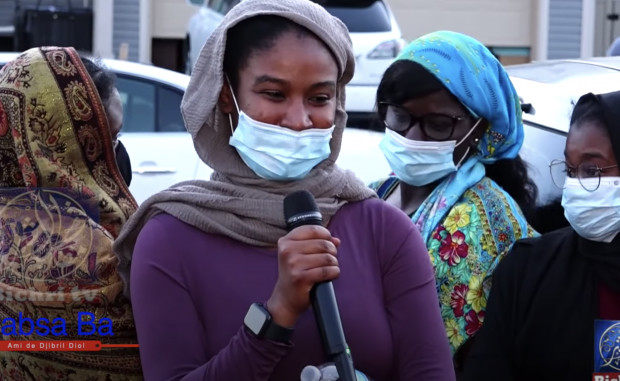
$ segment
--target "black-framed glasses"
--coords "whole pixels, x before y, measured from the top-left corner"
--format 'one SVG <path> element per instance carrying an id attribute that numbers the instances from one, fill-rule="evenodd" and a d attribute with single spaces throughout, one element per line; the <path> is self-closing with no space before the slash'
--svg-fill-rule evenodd
<path id="1" fill-rule="evenodd" d="M 601 167 L 594 163 L 586 161 L 581 163 L 576 167 L 569 166 L 564 160 L 553 160 L 549 165 L 552 180 L 555 186 L 562 189 L 565 187 L 565 181 L 566 177 L 577 178 L 584 189 L 591 192 L 596 191 L 600 185 L 601 179 L 601 175 L 608 169 L 620 167 L 620 165 Z"/>
<path id="2" fill-rule="evenodd" d="M 438 141 L 442 141 L 449 140 L 454 133 L 456 125 L 467 117 L 467 115 L 457 116 L 438 113 L 431 113 L 418 117 L 413 116 L 405 109 L 401 106 L 388 102 L 379 102 L 378 107 L 379 114 L 386 127 L 394 131 L 401 133 L 418 124 L 426 137 Z"/>

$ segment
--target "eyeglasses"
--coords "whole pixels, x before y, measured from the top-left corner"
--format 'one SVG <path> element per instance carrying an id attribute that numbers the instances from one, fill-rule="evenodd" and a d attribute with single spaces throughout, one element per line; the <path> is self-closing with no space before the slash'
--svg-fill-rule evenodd
<path id="1" fill-rule="evenodd" d="M 552 181 L 556 187 L 563 189 L 564 187 L 566 176 L 578 179 L 582 187 L 588 191 L 592 192 L 597 190 L 601 181 L 601 174 L 605 172 L 608 169 L 619 167 L 619 165 L 600 167 L 594 163 L 585 161 L 579 164 L 576 168 L 569 165 L 564 160 L 554 160 L 549 164 Z"/>
<path id="2" fill-rule="evenodd" d="M 401 133 L 418 124 L 426 137 L 438 141 L 443 141 L 448 140 L 452 137 L 457 123 L 468 117 L 466 116 L 456 116 L 437 113 L 430 113 L 419 117 L 415 117 L 402 107 L 398 105 L 388 102 L 379 102 L 378 107 L 379 114 L 386 127 L 394 131 Z"/>

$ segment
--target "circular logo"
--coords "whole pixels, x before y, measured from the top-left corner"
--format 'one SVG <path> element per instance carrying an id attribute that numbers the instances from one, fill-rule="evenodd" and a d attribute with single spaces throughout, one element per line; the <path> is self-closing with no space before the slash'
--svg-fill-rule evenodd
<path id="1" fill-rule="evenodd" d="M 599 352 L 603 363 L 600 367 L 609 367 L 620 372 L 620 323 L 615 323 L 604 331 L 599 341 Z"/>

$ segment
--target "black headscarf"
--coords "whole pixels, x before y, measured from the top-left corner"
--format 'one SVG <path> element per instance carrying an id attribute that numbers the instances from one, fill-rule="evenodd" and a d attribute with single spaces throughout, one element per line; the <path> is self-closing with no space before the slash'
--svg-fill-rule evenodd
<path id="1" fill-rule="evenodd" d="M 597 103 L 602 109 L 604 119 L 603 124 L 608 132 L 615 157 L 617 162 L 620 163 L 620 91 L 610 92 L 612 93 L 599 94 L 587 93 L 580 98 L 575 106 L 575 110 L 576 110 L 590 103 Z M 572 124 L 576 123 L 572 120 Z"/>
<path id="2" fill-rule="evenodd" d="M 128 187 L 131 183 L 132 177 L 132 170 L 130 158 L 124 146 L 120 140 L 119 140 L 115 149 L 115 153 L 116 161 L 122 177 Z"/>
<path id="3" fill-rule="evenodd" d="M 605 126 L 609 134 L 616 161 L 620 164 L 620 91 L 610 93 L 602 94 L 595 96 L 602 107 L 605 119 Z"/>
<path id="4" fill-rule="evenodd" d="M 597 279 L 605 284 L 616 292 L 620 292 L 620 234 L 610 243 L 595 242 L 579 237 L 578 248 L 579 253 L 585 257 L 591 264 Z M 603 117 L 603 127 L 607 130 L 615 157 L 616 162 L 620 164 L 620 91 L 601 94 L 588 93 L 580 98 L 575 107 L 576 110 L 581 107 L 590 103 L 596 103 L 600 106 Z"/>

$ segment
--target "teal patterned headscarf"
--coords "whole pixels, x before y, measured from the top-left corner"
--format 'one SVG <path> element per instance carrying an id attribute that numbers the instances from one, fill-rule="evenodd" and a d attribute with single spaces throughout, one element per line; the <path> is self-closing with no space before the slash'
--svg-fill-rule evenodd
<path id="1" fill-rule="evenodd" d="M 483 118 L 489 122 L 490 126 L 480 142 L 478 159 L 484 163 L 491 163 L 499 159 L 516 158 L 523 142 L 523 130 L 519 98 L 502 65 L 485 46 L 473 38 L 463 34 L 449 31 L 439 31 L 422 36 L 410 43 L 397 58 L 397 60 L 411 60 L 421 65 L 438 78 L 446 87 L 474 116 Z"/>
<path id="2" fill-rule="evenodd" d="M 519 98 L 503 66 L 485 46 L 475 39 L 466 35 L 449 31 L 439 31 L 422 36 L 410 43 L 396 60 L 411 60 L 421 65 L 438 78 L 453 95 L 476 117 L 484 118 L 489 123 L 489 127 L 482 137 L 475 152 L 459 167 L 458 171 L 448 176 L 437 186 L 412 217 L 413 222 L 417 225 L 425 241 L 429 239 L 432 233 L 462 194 L 481 180 L 486 174 L 484 164 L 490 164 L 498 160 L 516 158 L 521 147 L 524 135 Z M 513 200 L 507 193 L 507 199 Z M 526 226 L 525 218 L 522 222 Z"/>

